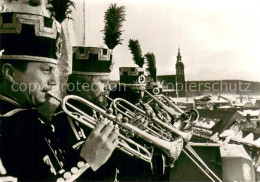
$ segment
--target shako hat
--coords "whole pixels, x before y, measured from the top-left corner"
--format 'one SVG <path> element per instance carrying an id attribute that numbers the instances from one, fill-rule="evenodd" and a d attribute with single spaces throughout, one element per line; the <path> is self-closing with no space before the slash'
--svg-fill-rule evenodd
<path id="1" fill-rule="evenodd" d="M 47 12 L 43 3 L 38 6 L 30 6 L 28 2 L 24 0 L 12 1 L 0 0 L 0 52 L 1 50 L 0 60 L 17 60 L 30 61 L 52 63 L 57 64 L 57 59 L 60 55 L 61 48 L 60 29 L 60 24 L 49 16 Z"/>
<path id="2" fill-rule="evenodd" d="M 104 48 L 96 47 L 92 47 L 77 46 L 73 47 L 73 57 L 72 70 L 72 74 L 89 75 L 109 75 L 111 71 L 112 63 L 112 51 L 108 49 Z"/>
<path id="3" fill-rule="evenodd" d="M 146 79 L 144 73 L 144 68 L 136 67 L 121 67 L 119 68 L 120 76 L 120 85 L 122 85 L 135 88 L 136 89 L 145 89 L 146 85 Z"/>

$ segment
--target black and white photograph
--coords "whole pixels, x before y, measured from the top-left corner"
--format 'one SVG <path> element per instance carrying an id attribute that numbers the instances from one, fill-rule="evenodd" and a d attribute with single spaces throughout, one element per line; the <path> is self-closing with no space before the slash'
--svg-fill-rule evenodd
<path id="1" fill-rule="evenodd" d="M 260 181 L 260 32 L 260 0 L 254 0 L 132 0 L 0 0 L 0 182 L 150 182 L 173 182 L 177 181 L 206 182 Z"/>

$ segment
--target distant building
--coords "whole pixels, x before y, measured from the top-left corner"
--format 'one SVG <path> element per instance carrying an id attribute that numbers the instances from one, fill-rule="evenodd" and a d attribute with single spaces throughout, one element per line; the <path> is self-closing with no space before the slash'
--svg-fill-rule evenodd
<path id="1" fill-rule="evenodd" d="M 199 96 L 195 98 L 194 99 L 195 104 L 195 108 L 202 109 L 210 109 L 211 106 L 212 108 L 212 105 L 209 105 L 209 101 L 211 100 L 212 96 L 210 95 L 202 95 L 204 96 Z"/>
<path id="2" fill-rule="evenodd" d="M 185 97 L 181 97 L 175 98 L 169 97 L 180 109 L 185 110 L 189 109 L 194 108 L 194 99 L 192 98 Z"/>
<path id="3" fill-rule="evenodd" d="M 260 100 L 256 100 L 255 105 L 256 108 L 260 109 Z"/>
<path id="4" fill-rule="evenodd" d="M 175 67 L 176 71 L 176 75 L 158 75 L 157 77 L 157 81 L 161 82 L 163 84 L 163 88 L 162 90 L 163 94 L 168 96 L 175 97 L 185 97 L 186 92 L 185 91 L 185 80 L 184 65 L 182 61 L 182 57 L 180 53 L 180 49 L 178 49 L 177 61 L 176 62 Z"/>
<path id="5" fill-rule="evenodd" d="M 236 103 L 232 105 L 236 108 L 236 109 L 241 111 L 246 110 L 258 110 L 260 109 L 259 104 L 259 100 L 257 100 L 256 99 L 255 104 L 251 101 L 247 101 L 247 100 L 241 103 Z"/>
<path id="6" fill-rule="evenodd" d="M 231 105 L 230 101 L 225 98 L 221 96 L 217 96 L 205 95 L 203 96 L 199 96 L 195 98 L 194 97 L 195 104 L 195 108 L 202 109 L 208 109 L 212 110 L 221 109 L 230 110 L 228 109 L 232 106 Z M 233 110 L 235 110 L 234 108 Z"/>
<path id="7" fill-rule="evenodd" d="M 239 120 L 245 120 L 245 117 L 238 112 L 236 111 L 228 111 L 214 110 L 202 109 L 198 109 L 199 115 L 200 115 L 199 119 L 195 124 L 193 128 L 194 133 L 192 139 L 192 141 L 197 141 L 204 142 L 211 141 L 211 137 L 215 134 L 220 134 Z"/>
<path id="8" fill-rule="evenodd" d="M 239 113 L 245 117 L 249 117 L 251 119 L 258 119 L 259 118 L 260 110 L 244 110 L 242 111 L 238 111 Z"/>
<path id="9" fill-rule="evenodd" d="M 246 109 L 248 110 L 251 109 L 255 109 L 255 106 L 252 102 L 248 101 L 243 105 L 243 109 L 247 110 Z"/>

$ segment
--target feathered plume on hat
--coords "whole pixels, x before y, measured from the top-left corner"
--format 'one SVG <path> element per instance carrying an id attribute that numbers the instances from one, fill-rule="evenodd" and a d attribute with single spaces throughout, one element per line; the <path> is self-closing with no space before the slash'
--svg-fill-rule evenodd
<path id="1" fill-rule="evenodd" d="M 123 6 L 119 7 L 115 4 L 111 4 L 105 13 L 104 19 L 105 25 L 104 30 L 100 31 L 104 33 L 104 37 L 103 39 L 105 43 L 109 49 L 101 47 L 95 47 L 77 46 L 73 47 L 73 57 L 72 72 L 73 74 L 88 75 L 109 75 L 111 71 L 113 63 L 112 62 L 112 50 L 119 44 L 121 44 L 122 38 L 121 40 L 123 21 L 125 21 L 125 7 Z"/>
<path id="2" fill-rule="evenodd" d="M 136 40 L 130 39 L 129 42 L 128 46 L 131 51 L 131 53 L 133 56 L 134 63 L 138 65 L 141 69 L 143 67 L 144 63 L 144 57 L 142 56 L 142 52 L 141 47 L 138 40 Z"/>
<path id="3" fill-rule="evenodd" d="M 133 56 L 134 63 L 138 65 L 138 67 L 121 67 L 119 68 L 120 76 L 120 84 L 123 85 L 136 89 L 144 89 L 146 84 L 145 85 L 146 79 L 144 73 L 144 67 L 143 69 L 144 61 L 144 57 L 143 59 L 141 48 L 138 40 L 134 40 L 130 39 L 129 42 L 128 46 Z"/>
<path id="4" fill-rule="evenodd" d="M 122 31 L 123 22 L 126 21 L 125 18 L 125 7 L 123 6 L 117 7 L 117 5 L 115 4 L 111 4 L 105 13 L 104 19 L 105 25 L 104 30 L 101 31 L 104 33 L 104 37 L 103 39 L 108 48 L 112 50 L 113 49 L 119 44 L 122 44 L 122 40 L 121 37 L 123 30 Z"/>
<path id="5" fill-rule="evenodd" d="M 147 67 L 148 65 L 147 69 L 154 82 L 156 82 L 156 75 L 157 71 L 156 66 L 156 62 L 155 55 L 153 53 L 149 52 L 145 54 L 145 57 L 147 61 Z"/>
<path id="6" fill-rule="evenodd" d="M 72 12 L 71 7 L 75 8 L 75 3 L 73 1 L 67 0 L 48 0 L 48 3 L 47 8 L 50 12 L 52 17 L 54 17 L 57 21 L 61 23 L 66 19 L 73 19 L 70 16 Z"/>

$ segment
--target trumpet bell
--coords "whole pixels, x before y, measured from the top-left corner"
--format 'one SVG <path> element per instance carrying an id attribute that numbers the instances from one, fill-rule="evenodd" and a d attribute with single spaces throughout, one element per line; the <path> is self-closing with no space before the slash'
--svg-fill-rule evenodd
<path id="1" fill-rule="evenodd" d="M 199 114 L 197 110 L 193 109 L 190 109 L 181 114 L 181 116 L 179 118 L 180 122 L 180 126 L 177 128 L 182 131 L 187 131 L 192 130 L 192 128 L 195 124 L 199 117 Z"/>
<path id="2" fill-rule="evenodd" d="M 176 139 L 175 141 L 171 142 L 171 146 L 169 151 L 170 155 L 170 158 L 174 160 L 176 160 L 179 156 L 183 148 L 184 144 L 184 140 L 181 138 Z"/>
<path id="3" fill-rule="evenodd" d="M 181 121 L 190 120 L 192 122 L 198 120 L 199 115 L 197 110 L 193 109 L 190 109 L 181 114 L 180 119 Z"/>

